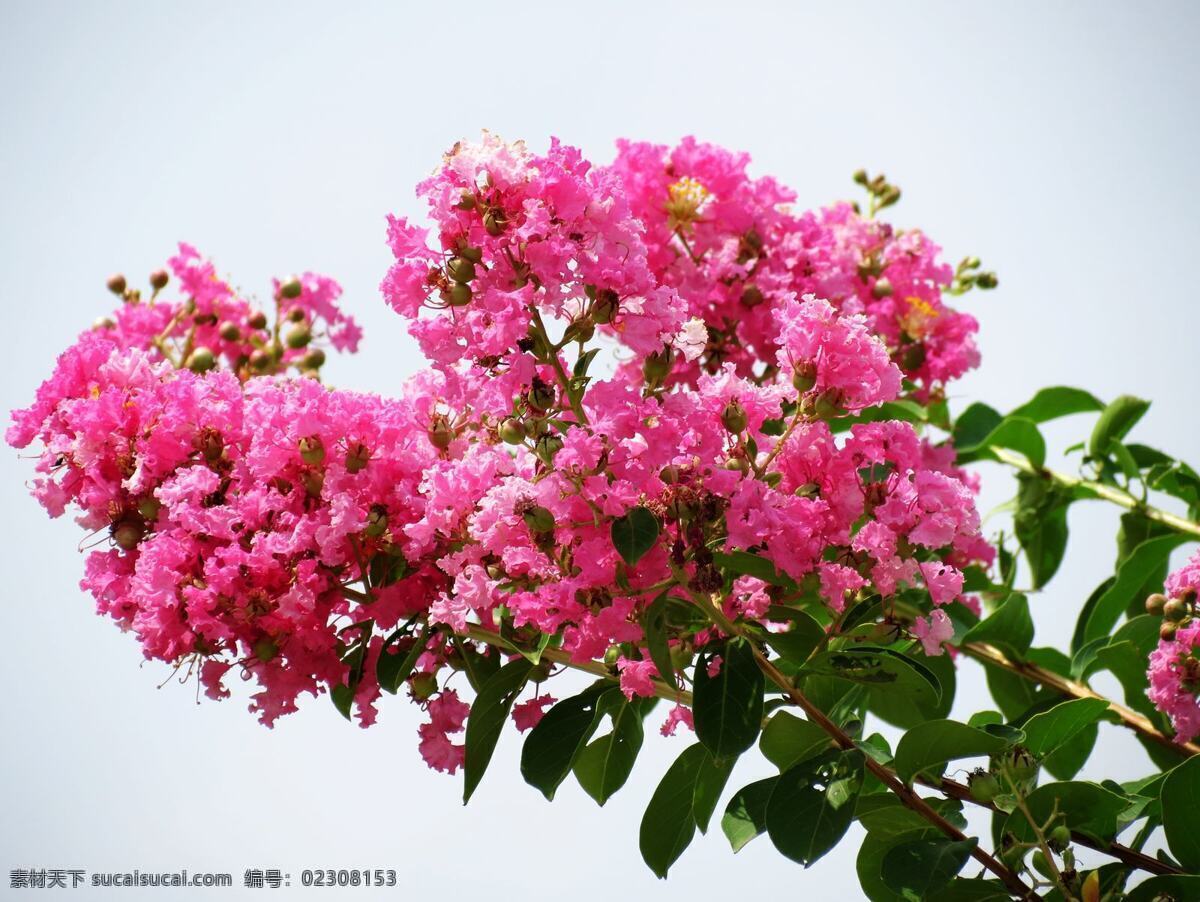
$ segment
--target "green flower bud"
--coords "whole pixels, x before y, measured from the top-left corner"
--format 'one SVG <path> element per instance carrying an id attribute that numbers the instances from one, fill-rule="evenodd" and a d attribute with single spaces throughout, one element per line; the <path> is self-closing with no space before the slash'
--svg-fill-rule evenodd
<path id="1" fill-rule="evenodd" d="M 536 378 L 531 388 L 526 394 L 526 400 L 530 408 L 540 413 L 549 410 L 556 404 L 557 396 L 553 386 Z"/>
<path id="2" fill-rule="evenodd" d="M 312 333 L 310 328 L 306 325 L 300 325 L 288 331 L 285 337 L 285 341 L 288 347 L 292 349 L 299 349 L 304 347 L 312 340 Z"/>
<path id="3" fill-rule="evenodd" d="M 429 699 L 437 692 L 438 688 L 436 677 L 431 674 L 419 674 L 410 678 L 409 683 L 410 692 L 413 698 L 418 701 L 425 701 Z"/>
<path id="4" fill-rule="evenodd" d="M 152 496 L 147 496 L 139 501 L 137 509 L 140 515 L 147 521 L 154 521 L 157 517 L 161 509 L 161 502 Z"/>
<path id="5" fill-rule="evenodd" d="M 291 322 L 297 323 L 306 322 L 307 318 L 307 315 L 303 307 L 296 306 L 287 311 L 286 319 Z"/>
<path id="6" fill-rule="evenodd" d="M 169 275 L 165 269 L 157 269 L 150 274 L 149 281 L 152 288 L 156 291 L 162 290 L 169 283 Z"/>
<path id="7" fill-rule="evenodd" d="M 370 461 L 371 454 L 369 449 L 362 442 L 355 442 L 348 448 L 345 459 L 345 467 L 347 472 L 351 474 L 355 474 L 366 468 Z"/>
<path id="8" fill-rule="evenodd" d="M 680 473 L 678 466 L 672 464 L 664 467 L 660 471 L 659 476 L 660 480 L 666 484 L 674 484 L 679 481 Z"/>
<path id="9" fill-rule="evenodd" d="M 447 291 L 443 292 L 443 298 L 448 305 L 454 307 L 460 307 L 468 305 L 472 299 L 472 290 L 468 284 L 457 282 Z"/>
<path id="10" fill-rule="evenodd" d="M 794 494 L 798 497 L 808 498 L 820 495 L 820 487 L 815 483 L 809 482 L 801 485 L 796 488 Z"/>
<path id="11" fill-rule="evenodd" d="M 1162 613 L 1164 618 L 1169 621 L 1178 623 L 1188 616 L 1188 606 L 1181 598 L 1171 598 L 1165 602 Z"/>
<path id="12" fill-rule="evenodd" d="M 815 362 L 805 360 L 795 364 L 793 379 L 793 386 L 801 395 L 809 391 L 815 386 L 817 379 L 817 371 Z"/>
<path id="13" fill-rule="evenodd" d="M 502 231 L 502 221 L 494 212 L 490 211 L 484 214 L 483 221 L 484 227 L 488 234 L 494 237 L 500 235 Z"/>
<path id="14" fill-rule="evenodd" d="M 324 462 L 326 454 L 324 444 L 319 436 L 315 435 L 298 440 L 300 456 L 306 465 L 317 466 Z"/>
<path id="15" fill-rule="evenodd" d="M 320 496 L 322 491 L 325 477 L 323 470 L 309 470 L 302 474 L 301 481 L 307 494 L 315 499 Z"/>
<path id="16" fill-rule="evenodd" d="M 475 197 L 471 192 L 464 190 L 461 195 L 459 202 L 456 205 L 458 209 L 468 211 L 474 209 L 476 205 L 476 201 Z"/>
<path id="17" fill-rule="evenodd" d="M 1169 642 L 1174 640 L 1178 629 L 1178 625 L 1170 622 L 1165 622 L 1161 625 L 1159 634 L 1161 640 Z"/>
<path id="18" fill-rule="evenodd" d="M 250 355 L 248 361 L 250 366 L 253 370 L 260 371 L 266 370 L 272 363 L 272 356 L 263 350 L 255 350 Z"/>
<path id="19" fill-rule="evenodd" d="M 208 348 L 204 346 L 199 346 L 194 349 L 189 356 L 186 362 L 187 368 L 197 373 L 202 373 L 212 369 L 216 365 L 216 361 L 212 351 Z"/>
<path id="20" fill-rule="evenodd" d="M 1163 593 L 1153 593 L 1146 598 L 1145 605 L 1145 609 L 1147 613 L 1153 616 L 1162 616 L 1168 599 Z"/>
<path id="21" fill-rule="evenodd" d="M 611 669 L 616 667 L 618 661 L 621 655 L 621 648 L 617 645 L 611 645 L 605 650 L 604 661 L 605 666 Z"/>
<path id="22" fill-rule="evenodd" d="M 301 364 L 304 368 L 314 370 L 318 369 L 324 365 L 327 359 L 325 351 L 319 348 L 311 348 L 302 359 Z"/>
<path id="23" fill-rule="evenodd" d="M 264 637 L 259 639 L 255 644 L 253 649 L 255 657 L 262 663 L 267 663 L 274 659 L 278 653 L 278 647 L 274 640 L 268 637 Z"/>
<path id="24" fill-rule="evenodd" d="M 455 435 L 454 431 L 445 417 L 436 414 L 428 430 L 428 436 L 432 444 L 441 451 L 447 449 L 454 439 Z"/>
<path id="25" fill-rule="evenodd" d="M 221 323 L 218 330 L 220 336 L 223 340 L 231 342 L 236 341 L 240 338 L 240 331 L 236 323 L 226 321 Z"/>
<path id="26" fill-rule="evenodd" d="M 1047 838 L 1049 846 L 1056 851 L 1063 851 L 1071 842 L 1072 838 L 1070 829 L 1065 824 L 1060 824 L 1051 830 Z"/>
<path id="27" fill-rule="evenodd" d="M 972 772 L 968 778 L 968 787 L 971 797 L 976 801 L 988 805 L 1000 792 L 1001 787 L 997 778 L 990 772 L 980 768 Z"/>
<path id="28" fill-rule="evenodd" d="M 518 445 L 524 442 L 526 436 L 525 429 L 521 421 L 513 417 L 508 417 L 501 421 L 497 431 L 499 436 L 504 443 L 512 445 Z"/>
<path id="29" fill-rule="evenodd" d="M 993 272 L 981 272 L 975 278 L 975 284 L 980 288 L 986 290 L 995 289 L 998 285 L 998 276 Z"/>
<path id="30" fill-rule="evenodd" d="M 92 329 L 96 330 L 105 330 L 117 327 L 116 326 L 116 321 L 107 315 L 102 317 L 98 317 L 93 323 Z"/>
<path id="31" fill-rule="evenodd" d="M 879 277 L 876 281 L 872 289 L 873 296 L 877 298 L 883 298 L 891 296 L 894 290 L 892 285 L 887 277 Z"/>
<path id="32" fill-rule="evenodd" d="M 127 285 L 125 277 L 120 273 L 110 276 L 106 282 L 106 286 L 110 292 L 119 296 L 125 293 Z"/>
<path id="33" fill-rule="evenodd" d="M 565 330 L 563 340 L 566 342 L 574 341 L 585 342 L 589 341 L 594 335 L 594 325 L 590 320 L 585 318 L 572 321 Z"/>
<path id="34" fill-rule="evenodd" d="M 728 470 L 740 472 L 744 474 L 749 472 L 750 466 L 746 458 L 738 456 L 731 456 L 724 462 L 724 468 Z"/>
<path id="35" fill-rule="evenodd" d="M 544 682 L 550 675 L 553 664 L 548 660 L 543 660 L 529 670 L 528 677 L 528 681 L 536 683 Z"/>
<path id="36" fill-rule="evenodd" d="M 526 524 L 532 532 L 541 534 L 553 531 L 555 523 L 553 514 L 543 506 L 534 506 L 524 512 L 522 516 Z"/>
<path id="37" fill-rule="evenodd" d="M 722 421 L 727 431 L 735 435 L 743 432 L 748 427 L 748 417 L 745 409 L 739 400 L 735 398 L 726 405 L 721 414 Z"/>
<path id="38" fill-rule="evenodd" d="M 455 256 L 450 259 L 446 266 L 447 274 L 454 280 L 458 282 L 465 283 L 470 282 L 475 276 L 475 267 L 473 262 L 463 256 Z"/>
<path id="39" fill-rule="evenodd" d="M 298 298 L 302 291 L 302 285 L 298 277 L 292 275 L 280 285 L 279 292 L 282 297 L 291 300 Z"/>
<path id="40" fill-rule="evenodd" d="M 643 374 L 646 382 L 652 385 L 658 385 L 670 373 L 673 362 L 671 348 L 665 348 L 660 351 L 649 355 L 643 363 Z"/>
<path id="41" fill-rule="evenodd" d="M 482 249 L 478 247 L 465 246 L 459 251 L 459 255 L 474 264 L 481 263 L 483 255 Z"/>
<path id="42" fill-rule="evenodd" d="M 549 466 L 552 464 L 554 457 L 563 446 L 563 441 L 560 436 L 547 432 L 539 437 L 536 443 L 535 452 L 540 460 Z"/>
<path id="43" fill-rule="evenodd" d="M 827 389 L 819 394 L 815 402 L 814 411 L 819 418 L 826 419 L 839 415 L 843 412 L 841 404 L 841 392 L 837 389 Z"/>
<path id="44" fill-rule="evenodd" d="M 268 321 L 264 312 L 260 310 L 252 310 L 247 319 L 247 326 L 252 329 L 257 330 L 262 330 L 266 328 Z"/>
<path id="45" fill-rule="evenodd" d="M 869 179 L 868 175 L 865 170 L 860 168 L 853 173 L 852 178 L 855 183 L 864 186 L 868 185 Z"/>
<path id="46" fill-rule="evenodd" d="M 611 324 L 619 309 L 619 298 L 616 292 L 610 289 L 603 289 L 597 293 L 590 312 L 592 321 L 599 325 Z"/>
<path id="47" fill-rule="evenodd" d="M 136 520 L 122 520 L 112 527 L 112 536 L 117 546 L 123 550 L 128 551 L 135 549 L 145 534 L 145 529 L 142 523 Z"/>
<path id="48" fill-rule="evenodd" d="M 385 509 L 379 505 L 374 505 L 368 513 L 366 525 L 363 532 L 370 537 L 378 537 L 382 535 L 387 531 L 388 525 L 388 517 Z"/>
<path id="49" fill-rule="evenodd" d="M 764 296 L 761 290 L 756 285 L 747 285 L 743 290 L 740 296 L 740 301 L 744 306 L 752 308 L 757 306 L 763 302 Z"/>

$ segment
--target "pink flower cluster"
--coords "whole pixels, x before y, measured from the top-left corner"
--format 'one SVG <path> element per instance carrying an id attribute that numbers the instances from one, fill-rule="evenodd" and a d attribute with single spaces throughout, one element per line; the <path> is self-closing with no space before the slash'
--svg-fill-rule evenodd
<path id="1" fill-rule="evenodd" d="M 390 218 L 388 240 L 396 259 L 381 287 L 434 365 L 389 398 L 328 389 L 315 379 L 287 377 L 288 367 L 314 374 L 314 338 L 353 351 L 359 330 L 335 305 L 337 284 L 308 274 L 274 285 L 277 318 L 271 326 L 185 244 L 171 265 L 187 299 L 173 303 L 129 297 L 111 324 L 82 335 L 7 434 L 11 445 L 43 444 L 35 493 L 53 516 L 72 506 L 103 547 L 90 552 L 84 583 L 104 612 L 136 632 L 148 657 L 195 669 L 213 697 L 232 668 L 259 685 L 253 705 L 267 724 L 295 709 L 300 693 L 351 695 L 363 726 L 375 720 L 378 659 L 415 643 L 414 620 L 429 629 L 409 686 L 431 718 L 420 730 L 420 750 L 432 767 L 453 772 L 462 762 L 461 732 L 468 708 L 446 681 L 484 630 L 511 647 L 548 637 L 575 662 L 607 661 L 628 698 L 654 694 L 659 673 L 644 645 L 643 613 L 665 587 L 679 601 L 718 595 L 728 617 L 762 621 L 776 602 L 824 604 L 836 616 L 856 593 L 916 594 L 929 612 L 909 633 L 934 655 L 952 634 L 943 606 L 962 598 L 964 566 L 991 563 L 992 550 L 980 536 L 972 483 L 954 467 L 952 448 L 930 444 L 908 422 L 860 422 L 835 430 L 835 421 L 902 396 L 908 378 L 930 390 L 974 364 L 973 320 L 940 304 L 949 276 L 921 234 L 896 232 L 841 208 L 796 216 L 784 188 L 745 176 L 746 158 L 688 140 L 675 150 L 623 143 L 614 166 L 595 169 L 576 150 L 554 142 L 544 156 L 486 135 L 480 144 L 458 144 L 419 190 L 435 223 L 433 231 Z M 658 538 L 634 558 L 614 543 L 613 523 L 637 511 L 657 523 Z M 795 584 L 738 575 L 731 592 L 716 553 L 748 553 Z M 606 379 L 591 374 L 596 336 L 614 339 L 627 362 Z M 553 698 L 538 689 L 512 711 L 519 728 L 534 726 Z M 719 632 L 715 627 L 670 636 L 671 652 L 683 661 Z M 690 712 L 676 707 L 663 730 L 690 723 Z"/>
<path id="2" fill-rule="evenodd" d="M 1181 568 L 1168 576 L 1165 587 L 1167 596 L 1180 606 L 1178 614 L 1171 612 L 1157 647 L 1150 655 L 1148 671 L 1149 688 L 1147 694 L 1155 706 L 1169 717 L 1179 742 L 1188 742 L 1200 734 L 1200 620 L 1197 616 L 1196 600 L 1200 587 L 1200 551 L 1196 551 Z"/>

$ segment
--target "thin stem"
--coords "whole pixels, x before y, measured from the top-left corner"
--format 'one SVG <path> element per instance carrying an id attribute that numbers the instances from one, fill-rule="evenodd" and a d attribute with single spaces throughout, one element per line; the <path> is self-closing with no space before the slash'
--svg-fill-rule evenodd
<path id="1" fill-rule="evenodd" d="M 1119 718 L 1122 724 L 1150 741 L 1184 756 L 1200 755 L 1200 746 L 1193 742 L 1181 743 L 1164 734 L 1145 716 L 1103 696 L 1087 686 L 1032 663 L 1013 661 L 995 646 L 980 642 L 969 642 L 957 647 L 965 654 L 989 666 L 995 666 L 1044 686 L 1070 698 L 1095 698 L 1107 702 L 1111 712 Z"/>
<path id="2" fill-rule="evenodd" d="M 1160 523 L 1182 533 L 1200 538 L 1200 524 L 1148 504 L 1125 490 L 1099 482 L 1065 474 L 1045 467 L 1039 468 L 1034 466 L 1021 455 L 1002 448 L 991 448 L 997 460 L 1023 472 L 1054 482 L 1066 488 L 1079 488 L 1091 492 L 1094 496 L 1130 510 L 1136 511 L 1149 520 Z"/>
<path id="3" fill-rule="evenodd" d="M 550 350 L 551 363 L 555 370 L 556 375 L 572 411 L 580 425 L 587 425 L 587 419 L 581 405 L 572 392 L 569 379 L 563 367 L 557 351 L 549 340 L 547 330 L 538 310 L 534 308 L 532 312 L 534 325 L 538 329 L 545 344 Z"/>
<path id="4" fill-rule="evenodd" d="M 1077 902 L 1074 896 L 1069 890 L 1064 881 L 1045 836 L 1044 828 L 1038 823 L 1028 806 L 1023 793 L 1007 767 L 1001 767 L 1001 773 L 1008 783 L 1017 806 L 1028 823 L 1036 838 L 1036 844 L 1044 856 L 1055 886 L 1062 892 L 1067 902 Z"/>

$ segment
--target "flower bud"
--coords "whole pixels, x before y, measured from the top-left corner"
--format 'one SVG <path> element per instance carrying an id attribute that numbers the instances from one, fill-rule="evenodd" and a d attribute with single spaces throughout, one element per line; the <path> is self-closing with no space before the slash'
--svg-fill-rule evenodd
<path id="1" fill-rule="evenodd" d="M 447 273 L 451 279 L 457 282 L 466 283 L 471 281 L 475 276 L 475 268 L 474 263 L 462 256 L 454 256 L 448 262 L 446 266 Z"/>
<path id="2" fill-rule="evenodd" d="M 535 411 L 541 413 L 548 411 L 554 406 L 557 400 L 555 389 L 549 384 L 535 377 L 531 388 L 526 394 L 526 400 L 530 408 Z"/>
<path id="3" fill-rule="evenodd" d="M 280 296 L 289 300 L 293 300 L 299 297 L 302 291 L 302 285 L 298 277 L 292 275 L 280 285 L 279 290 Z"/>
<path id="4" fill-rule="evenodd" d="M 1044 852 L 1040 849 L 1035 849 L 1031 857 L 1031 862 L 1034 868 L 1044 877 L 1049 880 L 1054 881 L 1054 872 Z"/>
<path id="5" fill-rule="evenodd" d="M 616 292 L 610 289 L 604 289 L 597 292 L 595 300 L 591 307 L 591 318 L 596 324 L 603 325 L 611 323 L 619 311 L 619 297 Z"/>
<path id="6" fill-rule="evenodd" d="M 975 278 L 975 285 L 980 288 L 986 290 L 995 289 L 998 285 L 998 278 L 995 272 L 980 272 Z"/>
<path id="7" fill-rule="evenodd" d="M 868 173 L 862 168 L 855 170 L 852 176 L 854 182 L 865 187 L 869 181 Z"/>
<path id="8" fill-rule="evenodd" d="M 567 327 L 564 333 L 563 340 L 565 342 L 575 341 L 584 342 L 590 341 L 594 334 L 594 325 L 591 320 L 585 318 L 572 321 Z"/>
<path id="9" fill-rule="evenodd" d="M 299 440 L 298 447 L 301 458 L 308 466 L 317 466 L 324 462 L 326 454 L 324 445 L 319 435 L 313 435 Z"/>
<path id="10" fill-rule="evenodd" d="M 216 365 L 216 361 L 212 351 L 208 348 L 204 346 L 198 346 L 191 353 L 187 359 L 186 364 L 187 368 L 196 373 L 202 373 L 212 369 Z"/>
<path id="11" fill-rule="evenodd" d="M 455 205 L 458 209 L 466 211 L 474 209 L 476 205 L 476 200 L 474 195 L 467 190 L 463 190 L 459 202 Z"/>
<path id="12" fill-rule="evenodd" d="M 355 474 L 366 468 L 370 461 L 371 456 L 370 451 L 362 442 L 356 442 L 351 444 L 346 453 L 345 462 L 345 468 L 348 473 Z"/>
<path id="13" fill-rule="evenodd" d="M 518 445 L 523 443 L 526 436 L 525 429 L 521 421 L 514 417 L 508 417 L 500 422 L 498 429 L 498 434 L 502 441 L 511 445 Z"/>
<path id="14" fill-rule="evenodd" d="M 822 419 L 828 419 L 843 413 L 841 405 L 841 392 L 834 388 L 825 390 L 818 395 L 815 402 L 814 409 L 816 416 Z"/>
<path id="15" fill-rule="evenodd" d="M 93 323 L 92 329 L 97 330 L 106 330 L 116 327 L 116 321 L 112 318 L 108 316 L 104 316 L 96 319 Z"/>
<path id="16" fill-rule="evenodd" d="M 119 296 L 124 294 L 127 286 L 126 280 L 123 274 L 118 273 L 109 277 L 106 283 L 108 290 L 114 294 Z"/>
<path id="17" fill-rule="evenodd" d="M 678 483 L 680 475 L 679 467 L 673 464 L 664 467 L 660 470 L 659 477 L 662 482 L 669 485 Z"/>
<path id="18" fill-rule="evenodd" d="M 554 456 L 563 446 L 563 441 L 561 437 L 553 433 L 547 432 L 539 437 L 536 442 L 535 451 L 536 455 L 548 466 L 552 464 Z"/>
<path id="19" fill-rule="evenodd" d="M 442 293 L 443 299 L 449 306 L 456 307 L 461 307 L 470 304 L 472 297 L 472 290 L 469 285 L 461 282 L 456 282 L 450 289 Z"/>
<path id="20" fill-rule="evenodd" d="M 749 462 L 746 458 L 738 456 L 731 456 L 725 460 L 724 466 L 725 470 L 738 471 L 744 474 L 748 472 L 750 468 Z"/>
<path id="21" fill-rule="evenodd" d="M 998 779 L 990 772 L 979 768 L 972 772 L 968 778 L 968 789 L 971 796 L 975 801 L 985 804 L 991 803 L 994 798 L 999 794 L 1001 789 Z"/>
<path id="22" fill-rule="evenodd" d="M 261 349 L 257 349 L 250 354 L 248 361 L 251 369 L 258 371 L 264 371 L 271 365 L 272 361 L 271 355 Z"/>
<path id="23" fill-rule="evenodd" d="M 304 347 L 312 340 L 312 333 L 310 328 L 306 325 L 300 325 L 288 331 L 285 337 L 285 341 L 288 347 L 292 349 L 299 349 Z"/>
<path id="24" fill-rule="evenodd" d="M 621 648 L 617 645 L 611 645 L 605 650 L 604 663 L 608 668 L 615 668 L 621 655 Z"/>
<path id="25" fill-rule="evenodd" d="M 252 310 L 247 319 L 247 324 L 251 329 L 258 330 L 262 330 L 266 328 L 268 321 L 264 312 L 260 310 Z"/>
<path id="26" fill-rule="evenodd" d="M 544 682 L 550 675 L 553 666 L 551 661 L 547 660 L 542 660 L 530 670 L 527 677 L 528 681 L 536 683 Z"/>
<path id="27" fill-rule="evenodd" d="M 752 308 L 757 306 L 763 302 L 764 296 L 761 290 L 756 285 L 747 285 L 743 290 L 740 296 L 740 301 L 742 305 Z"/>
<path id="28" fill-rule="evenodd" d="M 453 429 L 445 416 L 439 414 L 434 416 L 433 420 L 427 432 L 430 441 L 438 450 L 445 450 L 453 442 L 455 435 Z"/>
<path id="29" fill-rule="evenodd" d="M 301 360 L 301 364 L 304 368 L 312 370 L 318 369 L 324 365 L 327 359 L 325 351 L 319 348 L 311 348 Z"/>
<path id="30" fill-rule="evenodd" d="M 145 534 L 145 529 L 142 523 L 136 520 L 123 520 L 112 526 L 112 536 L 115 542 L 122 550 L 129 551 L 135 549 Z"/>
<path id="31" fill-rule="evenodd" d="M 325 475 L 323 470 L 307 470 L 301 476 L 301 481 L 307 494 L 314 498 L 319 497 L 323 490 Z"/>
<path id="32" fill-rule="evenodd" d="M 792 381 L 794 387 L 798 393 L 803 394 L 809 391 L 815 386 L 817 379 L 817 369 L 814 361 L 804 360 L 795 364 L 794 373 Z"/>
<path id="33" fill-rule="evenodd" d="M 546 508 L 540 505 L 532 507 L 524 512 L 522 516 L 526 524 L 532 532 L 541 534 L 553 531 L 555 523 L 553 514 Z"/>
<path id="34" fill-rule="evenodd" d="M 1188 606 L 1181 598 L 1171 598 L 1164 603 L 1163 610 L 1163 616 L 1166 620 L 1177 623 L 1187 617 L 1188 613 Z"/>
<path id="35" fill-rule="evenodd" d="M 370 537 L 378 537 L 384 534 L 388 527 L 388 517 L 385 509 L 379 505 L 374 505 L 368 513 L 366 525 L 363 532 Z"/>
<path id="36" fill-rule="evenodd" d="M 747 412 L 739 400 L 735 398 L 728 402 L 721 414 L 722 421 L 727 431 L 733 434 L 740 434 L 747 428 L 748 422 Z"/>
<path id="37" fill-rule="evenodd" d="M 221 323 L 218 330 L 220 337 L 225 341 L 232 342 L 237 341 L 240 337 L 240 331 L 236 323 L 226 321 Z"/>
<path id="38" fill-rule="evenodd" d="M 502 226 L 500 218 L 495 215 L 491 210 L 484 214 L 483 221 L 484 227 L 488 234 L 494 237 L 500 235 L 502 231 Z"/>
<path id="39" fill-rule="evenodd" d="M 431 674 L 418 674 L 410 678 L 409 682 L 410 692 L 413 698 L 419 701 L 425 701 L 429 699 L 436 693 L 438 688 L 436 677 Z"/>
<path id="40" fill-rule="evenodd" d="M 808 482 L 797 487 L 794 493 L 797 497 L 808 498 L 818 496 L 820 492 L 819 484 Z"/>
<path id="41" fill-rule="evenodd" d="M 481 263 L 483 255 L 482 249 L 478 247 L 468 246 L 463 246 L 459 252 L 459 255 L 474 264 Z"/>
<path id="42" fill-rule="evenodd" d="M 649 355 L 645 360 L 643 366 L 643 375 L 647 383 L 657 386 L 670 373 L 673 361 L 671 349 L 667 347 L 658 352 Z"/>
<path id="43" fill-rule="evenodd" d="M 1163 616 L 1164 608 L 1168 600 L 1164 594 L 1160 593 L 1153 593 L 1146 598 L 1145 605 L 1145 609 L 1147 613 L 1153 616 Z"/>
<path id="44" fill-rule="evenodd" d="M 1071 842 L 1072 838 L 1070 829 L 1064 824 L 1060 824 L 1051 830 L 1047 838 L 1049 846 L 1056 851 L 1063 851 Z"/>
<path id="45" fill-rule="evenodd" d="M 1162 641 L 1170 642 L 1174 640 L 1178 629 L 1178 625 L 1170 622 L 1165 622 L 1161 625 L 1159 634 Z"/>
<path id="46" fill-rule="evenodd" d="M 154 521 L 157 517 L 161 508 L 161 502 L 153 496 L 147 496 L 139 501 L 137 509 L 140 515 L 147 521 Z"/>
<path id="47" fill-rule="evenodd" d="M 926 348 L 923 342 L 914 342 L 903 347 L 898 356 L 898 362 L 902 370 L 910 373 L 919 369 L 925 361 L 927 356 Z"/>
<path id="48" fill-rule="evenodd" d="M 166 270 L 162 269 L 157 269 L 150 274 L 149 281 L 152 288 L 156 291 L 162 290 L 169 283 L 169 276 Z"/>
<path id="49" fill-rule="evenodd" d="M 876 281 L 872 289 L 873 296 L 877 298 L 884 298 L 892 295 L 894 289 L 887 277 L 879 277 Z"/>
<path id="50" fill-rule="evenodd" d="M 259 639 L 255 644 L 253 649 L 255 657 L 262 663 L 267 663 L 274 659 L 278 653 L 278 646 L 272 638 L 268 637 L 264 637 Z"/>

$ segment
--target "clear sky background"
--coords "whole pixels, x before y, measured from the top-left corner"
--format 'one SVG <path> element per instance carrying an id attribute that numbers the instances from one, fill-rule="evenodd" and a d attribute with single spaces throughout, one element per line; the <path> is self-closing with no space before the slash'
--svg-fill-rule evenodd
<path id="1" fill-rule="evenodd" d="M 102 282 L 115 269 L 139 283 L 185 238 L 248 291 L 265 292 L 270 276 L 307 268 L 334 274 L 367 334 L 360 356 L 327 367 L 337 385 L 387 392 L 422 364 L 414 344 L 376 291 L 390 258 L 383 239 L 386 212 L 420 213 L 412 189 L 454 141 L 484 127 L 542 149 L 552 133 L 606 162 L 619 135 L 670 142 L 688 133 L 752 152 L 755 172 L 778 175 L 810 206 L 851 195 L 853 169 L 882 170 L 905 190 L 893 220 L 926 229 L 954 260 L 972 252 L 1000 274 L 1001 289 L 965 299 L 982 324 L 983 367 L 955 390 L 1007 409 L 1048 383 L 1083 385 L 1105 398 L 1129 391 L 1156 400 L 1138 435 L 1195 462 L 1200 455 L 1196 410 L 1197 166 L 1200 6 L 1189 3 L 454 3 L 4 3 L 0 4 L 0 269 L 5 346 L 0 408 L 25 406 L 58 352 L 111 303 Z M 347 725 L 323 698 L 266 731 L 244 709 L 244 699 L 195 705 L 193 687 L 167 684 L 163 665 L 141 664 L 137 643 L 94 615 L 79 588 L 81 532 L 67 519 L 50 522 L 25 492 L 30 463 L 0 453 L 0 637 L 0 776 L 0 874 L 17 867 L 217 871 L 278 867 L 298 881 L 301 868 L 397 868 L 407 896 L 553 896 L 575 900 L 715 898 L 747 889 L 819 900 L 858 897 L 852 840 L 806 872 L 779 856 L 764 837 L 733 857 L 718 828 L 693 844 L 665 883 L 656 882 L 637 854 L 637 824 L 654 786 L 686 740 L 651 737 L 628 785 L 601 811 L 572 783 L 552 806 L 519 779 L 517 734 L 508 734 L 470 808 L 461 807 L 461 780 L 427 772 L 416 751 L 417 710 L 400 699 L 384 703 L 380 724 L 366 731 Z M 1071 514 L 1076 538 L 1060 578 L 1033 602 L 1040 643 L 1066 646 L 1079 604 L 1112 566 L 1114 514 L 1078 504 Z M 1088 776 L 1142 776 L 1149 768 L 1138 746 L 1108 727 Z M 978 666 L 963 662 L 960 714 L 981 707 Z M 1003 501 L 1011 487 L 1006 473 L 988 471 L 984 507 Z M 1085 433 L 1082 422 L 1052 432 L 1060 449 Z M 766 774 L 748 760 L 736 770 L 731 787 Z M 214 899 L 272 893 L 237 889 L 210 893 Z"/>

